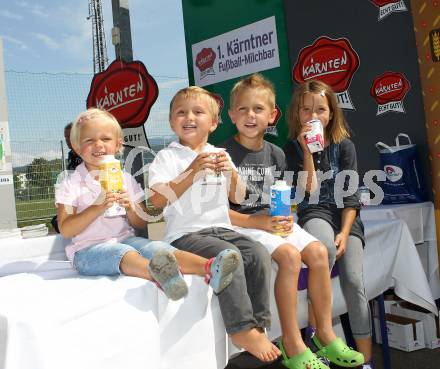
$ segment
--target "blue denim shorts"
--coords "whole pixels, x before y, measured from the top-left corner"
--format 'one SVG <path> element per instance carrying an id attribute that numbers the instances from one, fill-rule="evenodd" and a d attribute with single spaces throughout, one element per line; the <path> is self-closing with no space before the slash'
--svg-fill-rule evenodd
<path id="1" fill-rule="evenodd" d="M 120 275 L 120 263 L 123 257 L 127 252 L 132 251 L 137 252 L 145 258 L 150 260 L 158 250 L 168 250 L 174 253 L 177 249 L 169 244 L 161 241 L 153 241 L 146 238 L 136 237 L 129 237 L 119 242 L 107 242 L 94 245 L 75 252 L 74 261 L 73 260 L 74 267 L 80 274 L 93 276 L 102 275 L 110 276 L 115 275 Z"/>

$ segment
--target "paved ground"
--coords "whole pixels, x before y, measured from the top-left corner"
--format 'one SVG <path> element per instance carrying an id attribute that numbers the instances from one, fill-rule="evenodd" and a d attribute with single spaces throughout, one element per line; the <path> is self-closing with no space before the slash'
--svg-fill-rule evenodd
<path id="1" fill-rule="evenodd" d="M 412 352 L 405 352 L 394 349 L 390 349 L 391 361 L 391 369 L 440 369 L 440 348 L 432 350 L 424 349 Z M 264 366 L 261 362 L 251 358 L 248 354 L 243 354 L 239 357 L 231 360 L 225 369 L 250 369 L 254 368 L 265 369 L 286 369 L 286 367 L 279 361 L 271 365 Z M 376 369 L 384 369 L 382 362 L 382 356 L 381 345 L 374 345 L 374 356 L 376 364 Z M 332 366 L 332 368 L 340 368 L 336 366 Z"/>

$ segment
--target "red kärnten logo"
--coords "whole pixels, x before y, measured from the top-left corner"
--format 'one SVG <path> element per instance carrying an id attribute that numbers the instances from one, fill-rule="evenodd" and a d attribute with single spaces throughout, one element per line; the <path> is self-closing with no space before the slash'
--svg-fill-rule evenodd
<path id="1" fill-rule="evenodd" d="M 275 104 L 276 114 L 273 123 L 269 123 L 268 127 L 266 129 L 265 133 L 267 134 L 271 134 L 275 136 L 278 136 L 277 128 L 276 127 L 279 120 L 282 115 L 282 111 L 281 110 L 277 104 Z"/>
<path id="2" fill-rule="evenodd" d="M 331 39 L 325 35 L 316 40 L 313 44 L 302 49 L 292 71 L 293 79 L 298 83 L 313 79 L 321 81 L 331 86 L 334 91 L 338 94 L 338 101 L 341 107 L 348 109 L 354 109 L 348 93 L 348 89 L 354 74 L 359 66 L 359 56 L 353 48 L 348 40 L 344 38 L 338 39 Z"/>
<path id="3" fill-rule="evenodd" d="M 375 78 L 370 89 L 370 95 L 374 98 L 378 105 L 377 115 L 380 115 L 389 111 L 401 112 L 405 112 L 403 104 L 403 100 L 410 88 L 410 84 L 406 77 L 402 73 L 392 72 L 385 72 L 385 73 Z"/>
<path id="4" fill-rule="evenodd" d="M 212 48 L 204 48 L 197 54 L 195 63 L 200 72 L 200 79 L 202 79 L 208 75 L 214 75 L 215 73 L 213 68 L 214 62 L 216 58 L 216 54 Z"/>
<path id="5" fill-rule="evenodd" d="M 403 0 L 370 0 L 375 6 L 379 8 L 379 12 L 378 19 L 380 21 L 387 16 L 394 12 L 400 12 L 407 11 L 407 8 Z"/>
<path id="6" fill-rule="evenodd" d="M 158 96 L 158 87 L 156 82 L 148 72 L 143 62 L 137 61 L 126 63 L 122 61 L 115 60 L 105 71 L 97 74 L 93 78 L 89 94 L 87 98 L 87 108 L 96 107 L 107 111 L 113 114 L 120 124 L 122 128 L 130 128 L 139 127 L 143 125 L 147 119 L 151 108 Z"/>
<path id="7" fill-rule="evenodd" d="M 223 108 L 224 108 L 224 102 L 223 97 L 219 94 L 211 92 L 212 97 L 213 96 L 217 103 L 219 107 L 219 115 L 218 113 L 219 123 L 222 124 L 223 122 L 221 116 Z"/>

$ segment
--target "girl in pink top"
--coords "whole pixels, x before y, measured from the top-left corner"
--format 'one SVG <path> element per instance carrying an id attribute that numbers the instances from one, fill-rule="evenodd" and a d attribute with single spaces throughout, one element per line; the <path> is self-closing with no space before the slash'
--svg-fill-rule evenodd
<path id="1" fill-rule="evenodd" d="M 67 238 L 72 238 L 72 243 L 65 248 L 67 256 L 77 271 L 84 275 L 114 275 L 123 274 L 142 278 L 156 282 L 170 299 L 176 300 L 186 296 L 187 286 L 180 272 L 205 276 L 215 293 L 219 293 L 228 286 L 232 279 L 232 275 L 240 260 L 238 253 L 232 250 L 226 250 L 209 260 L 191 253 L 178 250 L 167 243 L 134 236 L 134 228 L 146 228 L 143 190 L 130 174 L 124 173 L 123 177 L 124 189 L 120 193 L 104 192 L 99 183 L 99 168 L 103 155 L 114 155 L 119 153 L 122 148 L 122 131 L 119 124 L 113 115 L 105 111 L 93 108 L 81 113 L 73 123 L 70 138 L 74 150 L 84 161 L 56 187 L 56 197 L 58 224 L 61 234 Z M 125 215 L 106 217 L 103 213 L 115 203 L 125 208 Z"/>

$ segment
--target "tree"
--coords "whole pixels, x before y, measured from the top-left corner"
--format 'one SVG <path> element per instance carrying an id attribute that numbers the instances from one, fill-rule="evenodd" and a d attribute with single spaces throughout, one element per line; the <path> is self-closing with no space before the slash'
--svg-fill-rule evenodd
<path id="1" fill-rule="evenodd" d="M 53 184 L 54 184 L 51 165 L 50 165 L 49 161 L 43 158 L 35 158 L 30 165 L 28 165 L 26 173 L 26 178 L 29 180 L 30 194 L 31 199 L 36 199 L 51 198 L 53 191 Z"/>

